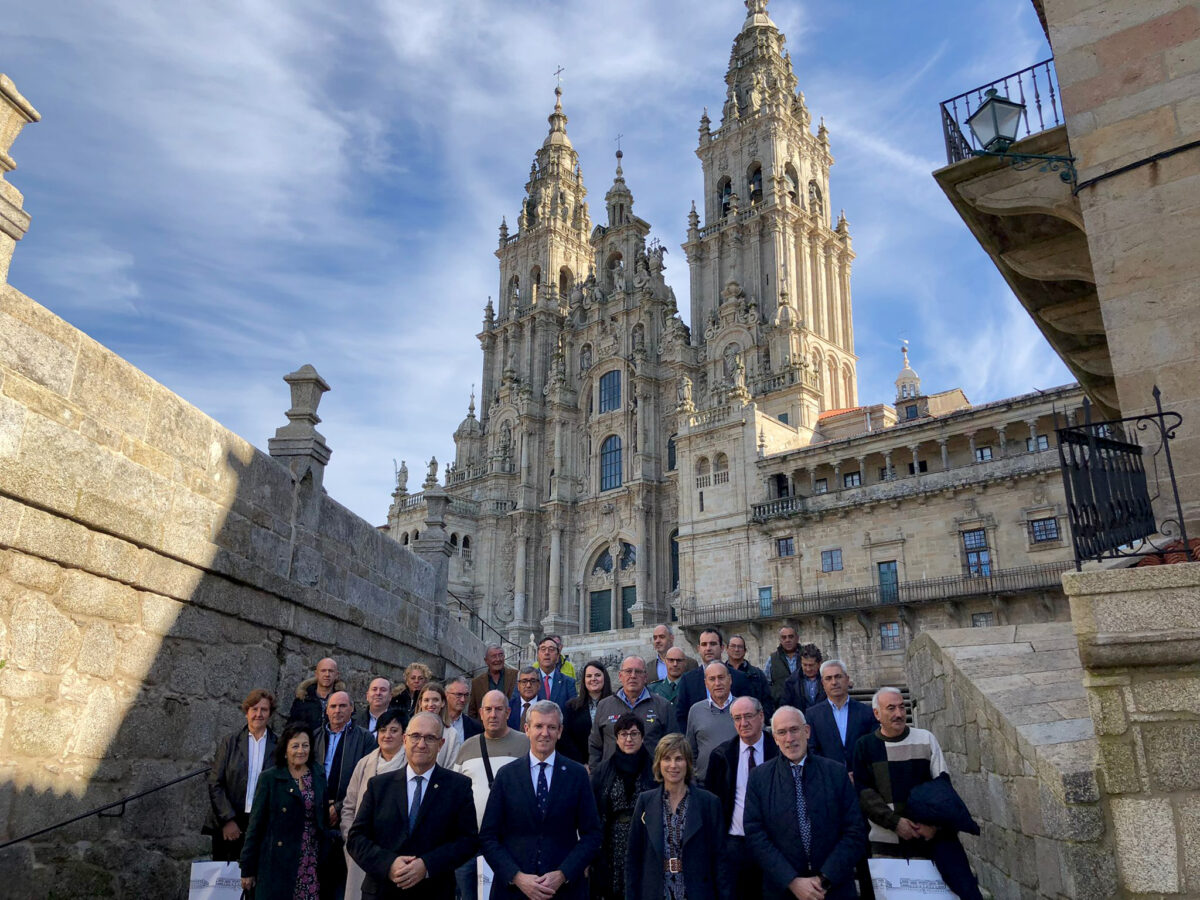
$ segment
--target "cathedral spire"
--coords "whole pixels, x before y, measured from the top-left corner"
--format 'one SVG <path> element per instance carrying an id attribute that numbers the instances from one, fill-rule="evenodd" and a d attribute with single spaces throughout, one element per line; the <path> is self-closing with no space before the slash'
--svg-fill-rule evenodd
<path id="1" fill-rule="evenodd" d="M 609 227 L 614 227 L 629 222 L 632 216 L 633 196 L 624 179 L 621 161 L 624 153 L 619 148 L 616 152 L 616 167 L 613 184 L 605 196 Z"/>

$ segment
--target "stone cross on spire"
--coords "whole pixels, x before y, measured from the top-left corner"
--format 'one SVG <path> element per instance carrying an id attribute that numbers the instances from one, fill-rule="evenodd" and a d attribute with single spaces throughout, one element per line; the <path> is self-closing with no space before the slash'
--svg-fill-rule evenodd
<path id="1" fill-rule="evenodd" d="M 768 0 L 743 0 L 749 14 L 753 15 L 758 14 L 765 14 Z"/>

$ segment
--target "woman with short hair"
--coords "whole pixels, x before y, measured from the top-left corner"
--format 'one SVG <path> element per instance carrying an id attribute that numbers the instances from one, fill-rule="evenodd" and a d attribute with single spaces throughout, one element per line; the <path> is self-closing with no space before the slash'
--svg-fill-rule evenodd
<path id="1" fill-rule="evenodd" d="M 694 772 L 691 748 L 684 734 L 672 733 L 661 738 L 654 755 L 653 776 L 662 785 L 639 795 L 632 815 L 625 869 L 625 897 L 646 900 L 715 900 L 723 895 L 718 873 L 723 841 L 723 816 L 720 802 L 717 797 L 693 784 Z"/>
<path id="2" fill-rule="evenodd" d="M 602 838 L 601 850 L 595 858 L 589 882 L 593 900 L 622 900 L 625 890 L 625 861 L 633 811 L 639 794 L 655 787 L 651 758 L 644 745 L 644 724 L 635 714 L 625 712 L 614 725 L 616 749 L 592 774 L 591 782 L 601 824 Z"/>
<path id="3" fill-rule="evenodd" d="M 423 687 L 432 680 L 432 670 L 423 663 L 415 662 L 407 666 L 404 673 L 404 684 L 394 689 L 390 703 L 390 708 L 396 708 L 401 711 L 402 723 L 405 728 L 413 713 L 418 711 L 417 702 L 418 696 Z"/>

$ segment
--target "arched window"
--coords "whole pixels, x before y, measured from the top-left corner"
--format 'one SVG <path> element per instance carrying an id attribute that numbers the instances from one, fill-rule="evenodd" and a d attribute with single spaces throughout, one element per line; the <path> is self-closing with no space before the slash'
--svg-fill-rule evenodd
<path id="1" fill-rule="evenodd" d="M 717 197 L 720 210 L 720 215 L 723 217 L 729 214 L 732 191 L 732 185 L 730 177 L 724 177 L 719 182 L 717 188 Z"/>
<path id="2" fill-rule="evenodd" d="M 761 202 L 763 198 L 763 184 L 762 169 L 760 164 L 756 162 L 751 165 L 748 173 L 749 201 L 753 205 Z"/>
<path id="3" fill-rule="evenodd" d="M 559 271 L 558 288 L 560 297 L 564 302 L 568 299 L 574 283 L 574 279 L 571 271 L 568 267 L 564 266 Z"/>
<path id="4" fill-rule="evenodd" d="M 600 453 L 600 465 L 601 469 L 600 484 L 600 490 L 605 491 L 620 487 L 622 483 L 622 446 L 620 437 L 616 435 L 611 435 L 602 442 Z"/>
<path id="5" fill-rule="evenodd" d="M 830 356 L 827 361 L 827 370 L 829 375 L 828 386 L 830 396 L 830 400 L 833 409 L 838 409 L 844 406 L 842 400 L 839 380 L 837 363 L 834 357 Z"/>
<path id="6" fill-rule="evenodd" d="M 409 543 L 409 534 L 406 532 L 401 535 L 401 544 L 407 546 Z"/>
<path id="7" fill-rule="evenodd" d="M 722 452 L 717 454 L 714 460 L 713 467 L 713 485 L 719 484 L 728 483 L 729 477 L 729 467 L 728 458 L 726 454 Z"/>
<path id="8" fill-rule="evenodd" d="M 675 435 L 671 435 L 668 440 L 667 445 L 667 456 L 666 467 L 668 471 L 675 471 L 677 464 L 677 453 Z"/>
<path id="9" fill-rule="evenodd" d="M 450 537 L 450 544 L 452 548 L 457 549 L 459 542 L 457 533 L 452 533 Z"/>
<path id="10" fill-rule="evenodd" d="M 636 565 L 636 548 L 627 542 L 621 541 L 621 552 L 619 564 L 621 570 L 626 570 Z"/>
<path id="11" fill-rule="evenodd" d="M 518 307 L 520 304 L 520 287 L 519 276 L 514 275 L 510 278 L 503 306 L 505 310 Z"/>
<path id="12" fill-rule="evenodd" d="M 412 534 L 412 541 L 415 542 L 419 539 L 419 530 L 414 530 Z"/>
<path id="13" fill-rule="evenodd" d="M 620 371 L 613 370 L 602 375 L 599 382 L 599 413 L 604 413 L 619 409 L 621 405 L 621 386 Z"/>
<path id="14" fill-rule="evenodd" d="M 788 197 L 794 203 L 798 203 L 800 199 L 799 192 L 799 180 L 795 169 L 789 162 L 785 167 L 785 173 Z"/>
<path id="15" fill-rule="evenodd" d="M 538 301 L 538 296 L 540 288 L 541 278 L 541 271 L 540 266 L 534 266 L 530 273 L 529 285 L 530 303 L 535 305 Z"/>
<path id="16" fill-rule="evenodd" d="M 461 555 L 464 560 L 468 561 L 472 560 L 471 542 L 470 538 L 467 534 L 462 537 L 461 550 Z"/>
<path id="17" fill-rule="evenodd" d="M 843 394 L 847 405 L 850 406 L 854 404 L 854 380 L 853 375 L 849 367 L 843 367 Z"/>
<path id="18" fill-rule="evenodd" d="M 708 458 L 702 456 L 697 460 L 696 467 L 696 472 L 697 476 L 705 476 L 710 474 L 711 470 Z"/>
<path id="19" fill-rule="evenodd" d="M 598 555 L 591 569 L 591 574 L 594 576 L 598 575 L 611 574 L 613 567 L 613 560 L 609 550 L 606 546 Z"/>
<path id="20" fill-rule="evenodd" d="M 679 556 L 678 529 L 670 533 L 669 540 L 669 551 L 670 591 L 678 590 L 679 586 Z"/>

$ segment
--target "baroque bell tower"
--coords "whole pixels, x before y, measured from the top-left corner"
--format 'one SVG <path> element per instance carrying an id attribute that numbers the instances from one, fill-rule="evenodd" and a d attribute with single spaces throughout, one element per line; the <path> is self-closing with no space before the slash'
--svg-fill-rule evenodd
<path id="1" fill-rule="evenodd" d="M 857 405 L 857 384 L 850 296 L 851 240 L 844 214 L 832 225 L 828 171 L 833 163 L 828 132 L 822 121 L 814 136 L 809 112 L 785 47 L 785 38 L 766 12 L 767 0 L 745 0 L 748 14 L 732 48 L 720 125 L 714 130 L 706 109 L 700 121 L 698 154 L 703 170 L 703 218 L 693 205 L 685 249 L 691 269 L 691 323 L 694 343 L 708 344 L 706 356 L 713 363 L 710 379 L 729 379 L 730 360 L 737 356 L 753 394 L 769 412 L 790 417 L 791 424 L 813 428 L 820 411 Z M 743 328 L 740 336 L 729 326 L 735 319 Z M 725 307 L 740 309 L 735 316 Z"/>

